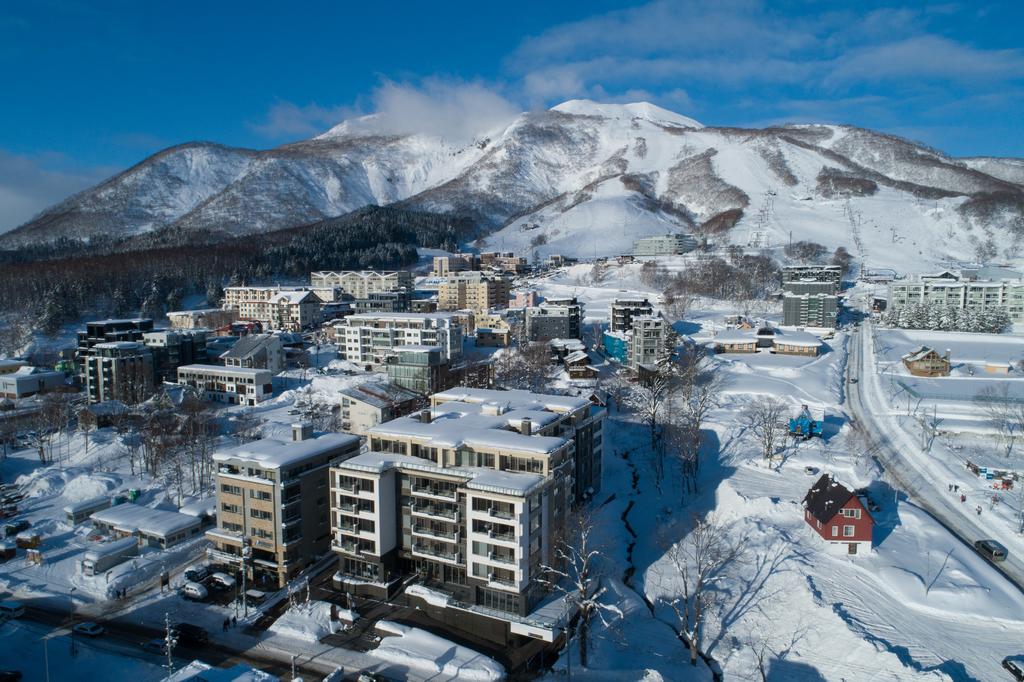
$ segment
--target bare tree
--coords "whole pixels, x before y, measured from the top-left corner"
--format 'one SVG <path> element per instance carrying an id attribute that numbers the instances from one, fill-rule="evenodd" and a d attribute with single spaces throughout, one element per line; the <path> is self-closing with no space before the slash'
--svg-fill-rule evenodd
<path id="1" fill-rule="evenodd" d="M 548 577 L 540 580 L 555 591 L 564 595 L 567 605 L 578 614 L 579 622 L 577 637 L 581 665 L 587 667 L 591 620 L 596 616 L 607 626 L 603 613 L 616 611 L 611 607 L 601 603 L 600 598 L 605 592 L 597 566 L 601 553 L 594 540 L 596 536 L 594 526 L 587 512 L 580 512 L 570 519 L 567 537 L 556 544 L 554 551 L 556 565 L 540 567 Z M 566 646 L 570 646 L 572 635 L 568 635 Z"/>
<path id="2" fill-rule="evenodd" d="M 88 454 L 89 446 L 90 442 L 89 435 L 92 430 L 96 428 L 97 424 L 97 417 L 89 408 L 85 407 L 77 411 L 78 429 L 82 432 L 85 443 L 85 453 Z"/>
<path id="3" fill-rule="evenodd" d="M 979 392 L 975 398 L 975 403 L 984 413 L 996 431 L 996 439 L 1007 458 L 1011 455 L 1015 442 L 1024 430 L 1024 404 L 1015 402 L 1009 391 L 1009 382 L 998 382 Z"/>
<path id="4" fill-rule="evenodd" d="M 545 390 L 552 375 L 552 368 L 550 354 L 547 344 L 539 342 L 528 342 L 521 346 L 507 348 L 496 359 L 494 365 L 494 380 L 497 385 L 506 388 L 519 388 L 537 392 Z"/>
<path id="5" fill-rule="evenodd" d="M 687 536 L 670 547 L 666 555 L 681 593 L 661 601 L 671 607 L 677 618 L 682 636 L 686 641 L 690 654 L 690 664 L 696 666 L 701 650 L 701 640 L 707 616 L 720 606 L 724 592 L 717 587 L 742 560 L 744 542 L 732 540 L 730 527 L 712 515 L 703 519 L 695 518 L 693 528 Z"/>
<path id="6" fill-rule="evenodd" d="M 677 389 L 669 412 L 671 425 L 666 441 L 668 451 L 679 462 L 682 479 L 682 494 L 697 493 L 703 441 L 703 430 L 711 411 L 719 406 L 721 391 L 726 382 L 724 374 L 714 371 L 698 354 L 686 354 L 677 362 L 670 365 L 677 377 Z"/>
<path id="7" fill-rule="evenodd" d="M 779 441 L 784 438 L 784 418 L 787 413 L 787 405 L 774 397 L 762 396 L 747 405 L 743 411 L 743 423 L 748 427 L 760 443 L 762 456 L 771 466 Z"/>
<path id="8" fill-rule="evenodd" d="M 666 410 L 669 406 L 669 402 L 674 385 L 673 378 L 669 372 L 659 370 L 659 372 L 633 385 L 625 402 L 649 428 L 651 443 L 651 447 L 657 450 L 659 430 Z"/>
<path id="9" fill-rule="evenodd" d="M 806 626 L 800 625 L 790 632 L 786 632 L 778 628 L 776 623 L 764 623 L 759 620 L 754 626 L 746 639 L 746 643 L 751 649 L 755 658 L 758 672 L 761 682 L 768 682 L 771 661 L 783 661 L 791 654 L 799 642 L 806 637 L 808 630 Z"/>

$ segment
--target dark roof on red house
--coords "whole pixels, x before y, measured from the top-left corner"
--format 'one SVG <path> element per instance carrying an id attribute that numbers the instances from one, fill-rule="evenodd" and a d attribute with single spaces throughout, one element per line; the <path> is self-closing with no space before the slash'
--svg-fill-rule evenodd
<path id="1" fill-rule="evenodd" d="M 826 523 L 854 496 L 854 492 L 837 482 L 831 474 L 823 474 L 807 493 L 803 500 L 804 507 L 820 522 Z"/>

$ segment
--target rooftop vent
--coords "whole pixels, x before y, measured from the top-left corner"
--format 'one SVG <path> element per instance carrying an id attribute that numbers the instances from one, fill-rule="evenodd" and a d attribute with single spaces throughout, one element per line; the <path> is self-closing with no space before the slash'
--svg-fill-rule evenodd
<path id="1" fill-rule="evenodd" d="M 313 438 L 313 425 L 309 422 L 292 423 L 292 438 L 293 442 L 298 442 Z"/>

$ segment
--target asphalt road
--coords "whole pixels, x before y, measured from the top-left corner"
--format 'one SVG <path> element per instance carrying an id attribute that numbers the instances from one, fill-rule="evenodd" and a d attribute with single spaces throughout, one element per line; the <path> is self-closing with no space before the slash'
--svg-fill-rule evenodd
<path id="1" fill-rule="evenodd" d="M 865 321 L 850 337 L 845 389 L 847 406 L 853 418 L 851 426 L 865 435 L 877 460 L 893 480 L 915 504 L 927 512 L 939 523 L 964 543 L 970 551 L 977 553 L 972 543 L 980 539 L 991 538 L 999 540 L 998 533 L 977 523 L 974 518 L 962 513 L 954 496 L 949 495 L 911 460 L 901 455 L 900 446 L 888 432 L 888 427 L 878 421 L 869 403 L 865 403 L 864 382 L 871 379 L 865 364 L 864 341 L 865 329 L 870 322 Z M 1006 561 L 990 563 L 1020 590 L 1024 593 L 1024 559 L 1011 553 Z M 1012 532 L 1007 528 L 1001 532 Z"/>

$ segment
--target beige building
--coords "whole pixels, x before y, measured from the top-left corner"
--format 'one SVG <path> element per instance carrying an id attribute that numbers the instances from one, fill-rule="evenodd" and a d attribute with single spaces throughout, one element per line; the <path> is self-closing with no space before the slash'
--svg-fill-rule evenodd
<path id="1" fill-rule="evenodd" d="M 376 382 L 370 382 L 341 390 L 341 407 L 342 429 L 346 432 L 364 436 L 372 427 L 410 413 L 418 408 L 422 397 L 418 394 L 399 386 L 388 383 Z"/>
<path id="2" fill-rule="evenodd" d="M 314 437 L 309 424 L 295 424 L 291 442 L 263 439 L 219 451 L 212 456 L 217 467 L 217 527 L 205 533 L 214 546 L 207 550 L 211 561 L 239 571 L 244 562 L 248 577 L 255 586 L 282 587 L 316 558 L 329 550 L 331 534 L 329 516 L 328 470 L 331 462 L 343 460 L 359 453 L 359 438 L 353 435 L 332 433 Z"/>
<path id="3" fill-rule="evenodd" d="M 210 309 L 168 312 L 167 317 L 171 324 L 171 328 L 176 330 L 207 329 L 213 330 L 229 325 L 238 320 L 238 311 L 234 309 L 226 309 L 214 308 Z"/>
<path id="4" fill-rule="evenodd" d="M 468 309 L 475 313 L 488 311 L 490 309 L 507 307 L 511 292 L 511 281 L 504 277 L 485 277 L 473 278 L 456 275 L 446 279 L 440 286 L 438 294 L 438 309 L 450 311 Z"/>
<path id="5" fill-rule="evenodd" d="M 224 308 L 237 310 L 239 319 L 244 320 L 254 320 L 260 322 L 266 330 L 300 331 L 318 325 L 321 319 L 321 306 L 324 301 L 310 289 L 298 288 L 264 287 L 227 287 L 225 291 Z"/>
<path id="6" fill-rule="evenodd" d="M 558 564 L 555 548 L 572 504 L 589 498 L 600 487 L 601 429 L 604 413 L 582 398 L 534 394 L 524 391 L 495 391 L 460 387 L 433 395 L 430 409 L 374 427 L 367 433 L 371 451 L 338 463 L 331 470 L 333 548 L 340 556 L 340 577 L 346 589 L 371 595 L 386 592 L 388 584 L 414 573 L 479 613 L 527 616 L 544 596 L 544 567 Z M 581 459 L 598 478 L 588 478 L 583 496 L 576 495 Z"/>
<path id="7" fill-rule="evenodd" d="M 311 273 L 311 284 L 314 288 L 323 287 L 335 287 L 357 299 L 366 299 L 372 293 L 411 291 L 413 287 L 413 277 L 411 272 L 405 271 L 317 271 Z"/>
<path id="8" fill-rule="evenodd" d="M 891 283 L 889 289 L 888 310 L 898 310 L 912 303 L 925 304 L 975 310 L 1004 309 L 1013 322 L 1024 322 L 1024 280 L 1018 272 L 997 268 L 982 268 L 977 270 L 961 272 L 946 271 L 930 275 L 923 275 Z"/>

